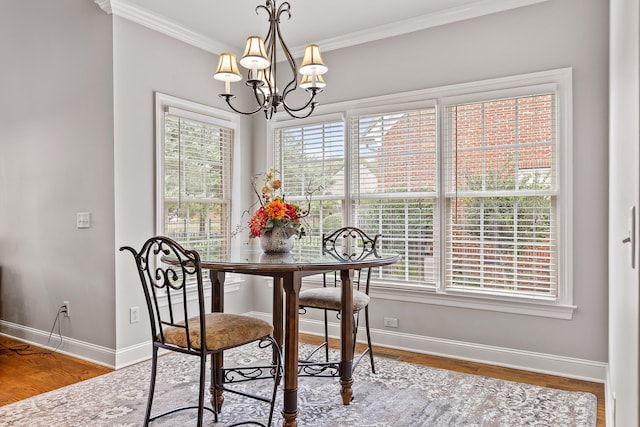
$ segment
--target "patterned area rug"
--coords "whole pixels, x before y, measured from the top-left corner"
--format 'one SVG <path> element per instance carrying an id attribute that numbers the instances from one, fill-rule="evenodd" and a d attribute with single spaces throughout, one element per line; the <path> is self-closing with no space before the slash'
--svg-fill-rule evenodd
<path id="1" fill-rule="evenodd" d="M 590 393 L 570 392 L 420 366 L 376 357 L 376 374 L 372 374 L 364 358 L 354 375 L 354 400 L 348 407 L 341 404 L 338 379 L 301 377 L 299 381 L 299 426 L 378 427 L 392 426 L 411 427 L 418 426 L 439 427 L 443 426 L 506 427 L 593 427 L 596 423 L 596 397 Z M 144 415 L 151 363 L 145 362 L 25 400 L 0 407 L 0 426 L 108 426 L 112 427 L 141 426 Z M 153 413 L 197 400 L 197 358 L 180 355 L 168 355 L 160 358 L 157 390 Z M 205 412 L 205 426 L 218 426 L 241 420 L 267 421 L 268 405 L 238 396 L 226 392 L 223 411 L 216 425 L 211 413 Z M 248 354 L 244 352 L 225 352 L 225 363 L 253 364 L 266 357 L 263 350 L 250 350 Z M 195 425 L 195 411 L 187 411 L 163 418 L 150 424 L 154 426 Z M 269 382 L 244 383 L 247 388 L 268 390 Z M 280 414 L 281 402 L 277 402 L 273 426 L 283 425 Z M 300 354 L 305 354 L 309 347 L 301 347 Z"/>

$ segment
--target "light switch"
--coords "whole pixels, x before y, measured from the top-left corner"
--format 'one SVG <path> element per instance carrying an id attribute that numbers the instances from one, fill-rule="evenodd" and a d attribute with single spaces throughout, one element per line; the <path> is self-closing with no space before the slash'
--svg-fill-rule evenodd
<path id="1" fill-rule="evenodd" d="M 91 214 L 88 212 L 78 212 L 77 215 L 77 228 L 81 229 L 86 228 L 90 228 L 91 226 Z"/>

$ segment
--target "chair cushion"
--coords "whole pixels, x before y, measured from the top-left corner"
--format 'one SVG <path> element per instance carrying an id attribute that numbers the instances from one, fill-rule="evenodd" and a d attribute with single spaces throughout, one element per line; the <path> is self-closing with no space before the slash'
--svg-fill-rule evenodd
<path id="1" fill-rule="evenodd" d="M 225 313 L 208 313 L 205 318 L 206 337 L 205 340 L 207 349 L 213 351 L 234 347 L 254 341 L 258 339 L 272 334 L 273 330 L 273 326 L 265 321 L 248 316 Z M 165 342 L 174 345 L 185 348 L 188 346 L 185 328 L 175 327 L 169 327 L 164 330 Z M 189 330 L 192 346 L 199 350 L 202 336 L 199 324 L 199 317 L 188 318 Z"/>
<path id="2" fill-rule="evenodd" d="M 325 287 L 301 290 L 299 298 L 299 305 L 301 306 L 314 308 L 325 309 L 340 311 L 341 307 L 341 287 Z M 363 292 L 355 290 L 353 292 L 353 311 L 359 311 L 370 303 L 370 297 Z"/>

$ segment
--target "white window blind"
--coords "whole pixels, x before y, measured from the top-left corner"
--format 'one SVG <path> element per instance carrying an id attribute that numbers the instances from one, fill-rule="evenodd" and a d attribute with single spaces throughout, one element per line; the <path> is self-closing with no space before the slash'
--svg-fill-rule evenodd
<path id="1" fill-rule="evenodd" d="M 444 137 L 446 148 L 446 216 L 445 289 L 554 298 L 558 295 L 557 233 L 556 208 L 558 194 L 556 152 L 555 93 L 543 93 L 538 95 L 470 102 L 445 106 Z"/>
<path id="2" fill-rule="evenodd" d="M 369 115 L 358 115 L 351 118 L 350 127 L 352 157 L 351 170 L 351 198 L 353 223 L 370 235 L 381 234 L 380 250 L 399 253 L 403 256 L 401 262 L 377 270 L 377 277 L 389 280 L 396 280 L 421 285 L 435 285 L 437 271 L 433 249 L 437 180 L 438 172 L 436 142 L 436 111 L 434 107 L 420 109 Z"/>
<path id="3" fill-rule="evenodd" d="M 468 306 L 471 300 L 489 309 L 533 313 L 550 317 L 565 316 L 573 308 L 571 209 L 572 174 L 571 69 L 564 69 L 419 91 L 408 94 L 342 103 L 327 111 L 348 117 L 344 127 L 341 120 L 330 120 L 312 125 L 280 123 L 274 130 L 274 147 L 279 166 L 284 172 L 287 197 L 303 198 L 307 180 L 319 180 L 325 188 L 313 197 L 311 231 L 316 236 L 344 225 L 357 226 L 370 235 L 380 234 L 379 250 L 402 254 L 401 262 L 374 270 L 374 285 L 396 290 L 428 290 L 424 297 L 445 304 Z M 342 224 L 332 219 L 343 218 Z"/>
<path id="4" fill-rule="evenodd" d="M 285 199 L 296 203 L 303 209 L 307 209 L 309 192 L 313 192 L 311 196 L 310 215 L 305 219 L 307 234 L 307 238 L 314 240 L 319 244 L 323 233 L 339 228 L 343 223 L 345 188 L 344 184 L 345 164 L 345 148 L 344 125 L 343 120 L 330 120 L 329 122 L 279 128 L 275 132 L 275 146 L 276 168 L 280 170 Z"/>
<path id="5" fill-rule="evenodd" d="M 231 192 L 232 152 L 234 136 L 234 129 L 216 124 L 194 119 L 195 115 L 180 115 L 180 110 L 172 110 L 164 113 L 163 167 L 164 171 L 163 194 L 163 212 L 164 234 L 176 240 L 188 248 L 197 250 L 212 255 L 227 251 L 229 243 L 230 204 Z"/>

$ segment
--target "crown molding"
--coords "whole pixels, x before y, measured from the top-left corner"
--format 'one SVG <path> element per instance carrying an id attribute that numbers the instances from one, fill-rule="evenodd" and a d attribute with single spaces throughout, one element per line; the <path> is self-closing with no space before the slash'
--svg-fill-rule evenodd
<path id="1" fill-rule="evenodd" d="M 322 51 L 327 51 L 339 49 L 397 36 L 469 19 L 548 1 L 549 0 L 480 0 L 464 6 L 455 7 L 424 15 L 360 31 L 349 33 L 342 36 L 326 39 L 316 43 L 322 46 Z M 298 50 L 303 53 L 303 47 Z"/>
<path id="2" fill-rule="evenodd" d="M 95 2 L 103 11 L 109 15 L 113 14 L 112 13 L 111 2 L 110 0 L 94 0 L 94 4 Z"/>
<path id="3" fill-rule="evenodd" d="M 455 7 L 397 22 L 350 33 L 340 36 L 323 40 L 317 42 L 325 52 L 397 36 L 430 28 L 477 17 L 543 2 L 549 0 L 479 0 L 464 6 Z M 236 50 L 233 47 L 193 31 L 166 18 L 134 5 L 125 0 L 93 0 L 105 13 L 115 15 L 139 24 L 156 31 L 212 53 L 217 54 Z M 290 50 L 295 57 L 303 56 L 304 46 L 298 46 Z"/>
<path id="4" fill-rule="evenodd" d="M 124 0 L 93 0 L 105 13 L 114 15 L 131 21 L 191 45 L 212 53 L 217 54 L 234 50 L 234 48 L 189 29 L 176 23 L 169 19 L 138 7 Z"/>

